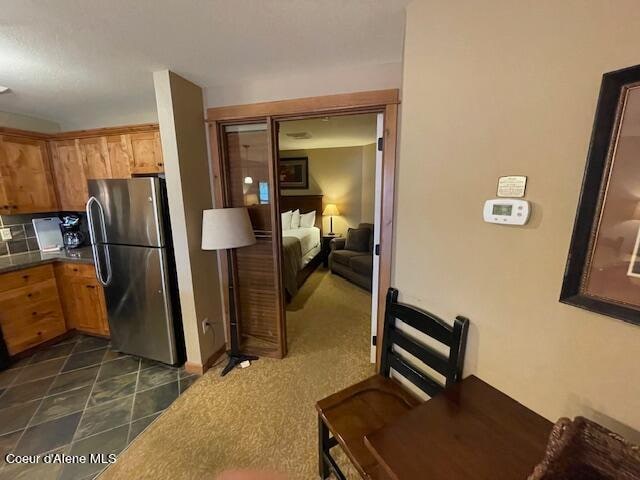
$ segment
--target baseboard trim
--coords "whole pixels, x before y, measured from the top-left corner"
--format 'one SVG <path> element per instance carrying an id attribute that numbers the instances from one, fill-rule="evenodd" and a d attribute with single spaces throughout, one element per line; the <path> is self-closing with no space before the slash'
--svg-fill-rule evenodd
<path id="1" fill-rule="evenodd" d="M 208 371 L 215 363 L 226 351 L 226 345 L 224 345 L 216 351 L 202 364 L 195 362 L 191 362 L 187 361 L 184 367 L 187 372 L 193 374 L 202 375 Z"/>

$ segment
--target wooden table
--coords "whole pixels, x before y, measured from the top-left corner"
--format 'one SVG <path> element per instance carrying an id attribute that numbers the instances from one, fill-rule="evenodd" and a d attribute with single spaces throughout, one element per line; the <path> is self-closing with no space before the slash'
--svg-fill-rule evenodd
<path id="1" fill-rule="evenodd" d="M 390 477 L 395 480 L 525 480 L 543 457 L 552 426 L 550 422 L 474 376 L 471 376 L 409 412 L 391 424 L 365 437 L 365 443 Z"/>

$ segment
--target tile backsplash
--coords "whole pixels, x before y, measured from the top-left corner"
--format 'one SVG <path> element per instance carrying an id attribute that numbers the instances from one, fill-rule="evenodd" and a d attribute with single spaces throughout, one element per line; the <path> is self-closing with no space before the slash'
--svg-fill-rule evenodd
<path id="1" fill-rule="evenodd" d="M 7 241 L 0 240 L 0 257 L 9 255 L 13 255 L 33 251 L 38 251 L 39 249 L 32 221 L 35 218 L 62 216 L 63 212 L 50 212 L 46 213 L 13 215 L 6 215 L 0 216 L 0 228 L 9 228 L 12 235 L 12 239 Z M 78 213 L 82 218 L 82 226 L 81 230 L 86 230 L 86 218 L 84 213 Z M 67 213 L 77 213 L 75 212 L 64 212 Z"/>

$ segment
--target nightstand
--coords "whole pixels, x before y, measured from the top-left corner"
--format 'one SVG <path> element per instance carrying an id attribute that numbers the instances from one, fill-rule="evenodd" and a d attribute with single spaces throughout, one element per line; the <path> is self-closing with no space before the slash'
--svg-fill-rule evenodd
<path id="1" fill-rule="evenodd" d="M 329 264 L 328 258 L 330 253 L 330 244 L 331 240 L 336 238 L 340 238 L 343 236 L 340 234 L 336 234 L 332 235 L 323 235 L 321 241 L 321 252 L 323 264 L 324 267 L 327 268 Z"/>

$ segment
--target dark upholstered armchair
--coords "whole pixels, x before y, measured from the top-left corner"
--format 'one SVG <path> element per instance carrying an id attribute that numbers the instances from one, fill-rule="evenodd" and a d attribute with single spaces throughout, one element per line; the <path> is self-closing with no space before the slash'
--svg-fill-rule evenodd
<path id="1" fill-rule="evenodd" d="M 368 229 L 369 231 L 366 238 L 357 242 L 352 241 L 350 234 L 355 237 L 358 232 L 349 232 L 346 238 L 336 238 L 332 240 L 330 244 L 329 265 L 332 272 L 340 275 L 355 284 L 369 291 L 372 289 L 373 257 L 373 224 L 365 223 L 360 223 L 357 230 L 364 229 Z M 360 232 L 361 236 L 364 232 Z"/>

